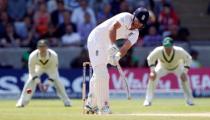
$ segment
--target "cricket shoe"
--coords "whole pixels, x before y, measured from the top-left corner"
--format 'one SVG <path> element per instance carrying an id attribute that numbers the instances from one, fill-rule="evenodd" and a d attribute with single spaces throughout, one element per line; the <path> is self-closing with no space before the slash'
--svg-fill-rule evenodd
<path id="1" fill-rule="evenodd" d="M 189 106 L 194 106 L 195 104 L 191 101 L 186 101 L 186 104 Z"/>
<path id="2" fill-rule="evenodd" d="M 85 113 L 88 114 L 94 114 L 98 113 L 99 109 L 98 111 L 98 107 L 94 106 L 96 107 L 92 107 L 92 106 L 88 104 L 84 106 L 86 107 L 83 109 L 85 109 Z"/>
<path id="3" fill-rule="evenodd" d="M 65 107 L 71 107 L 72 105 L 70 101 L 66 102 L 64 104 Z"/>
<path id="4" fill-rule="evenodd" d="M 26 106 L 29 102 L 30 101 L 25 101 L 21 102 L 20 99 L 16 104 L 17 109 L 18 108 L 22 108 Z"/>
<path id="5" fill-rule="evenodd" d="M 143 105 L 146 107 L 148 107 L 152 105 L 152 103 L 146 100 L 145 100 Z"/>
<path id="6" fill-rule="evenodd" d="M 104 106 L 100 111 L 99 110 L 97 114 L 100 115 L 105 115 L 112 114 L 111 110 L 110 110 L 109 106 Z"/>
<path id="7" fill-rule="evenodd" d="M 16 104 L 17 109 L 18 108 L 21 108 L 26 107 L 22 104 Z"/>

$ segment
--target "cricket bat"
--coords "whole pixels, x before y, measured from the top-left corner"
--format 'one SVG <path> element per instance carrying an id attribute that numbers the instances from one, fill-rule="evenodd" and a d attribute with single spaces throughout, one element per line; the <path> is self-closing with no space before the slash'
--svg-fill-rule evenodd
<path id="1" fill-rule="evenodd" d="M 117 68 L 122 79 L 124 80 L 127 94 L 127 99 L 130 100 L 131 98 L 130 91 L 127 78 L 126 78 L 125 74 L 120 65 L 118 61 L 117 64 L 116 62 Z"/>

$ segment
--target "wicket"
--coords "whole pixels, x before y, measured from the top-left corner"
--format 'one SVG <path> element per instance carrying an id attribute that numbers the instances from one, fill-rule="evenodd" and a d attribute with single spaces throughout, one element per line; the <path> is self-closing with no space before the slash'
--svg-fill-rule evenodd
<path id="1" fill-rule="evenodd" d="M 85 114 L 85 106 L 86 102 L 85 104 L 86 100 L 86 75 L 88 68 L 89 65 L 89 76 L 88 78 L 89 82 L 92 76 L 92 70 L 91 63 L 89 62 L 83 62 L 83 74 L 82 89 L 82 94 L 83 108 L 83 114 Z"/>

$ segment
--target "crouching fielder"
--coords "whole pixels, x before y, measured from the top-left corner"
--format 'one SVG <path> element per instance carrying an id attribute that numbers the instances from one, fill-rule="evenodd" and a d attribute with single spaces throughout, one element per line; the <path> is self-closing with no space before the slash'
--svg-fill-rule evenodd
<path id="1" fill-rule="evenodd" d="M 168 37 L 166 37 L 163 41 L 163 46 L 158 47 L 153 50 L 149 55 L 147 58 L 148 64 L 150 67 L 149 81 L 148 84 L 146 94 L 146 98 L 144 102 L 144 106 L 150 106 L 153 98 L 154 91 L 156 87 L 156 85 L 159 79 L 160 78 L 168 74 L 169 73 L 174 73 L 177 77 L 181 79 L 181 84 L 184 92 L 186 103 L 189 105 L 194 105 L 191 90 L 187 73 L 191 62 L 191 56 L 182 48 L 177 46 L 173 46 L 173 42 L 172 38 Z M 157 64 L 156 66 L 156 62 L 157 60 Z"/>
<path id="2" fill-rule="evenodd" d="M 29 77 L 24 86 L 21 96 L 16 105 L 16 107 L 22 107 L 26 106 L 29 102 L 32 96 L 35 91 L 37 84 L 41 84 L 39 83 L 41 82 L 39 77 L 44 73 L 46 73 L 50 79 L 48 79 L 52 84 L 53 82 L 56 89 L 58 95 L 62 100 L 63 101 L 65 106 L 71 106 L 70 100 L 69 99 L 67 95 L 64 87 L 59 80 L 58 65 L 58 57 L 55 51 L 52 50 L 48 48 L 47 42 L 44 40 L 40 40 L 37 45 L 38 49 L 33 51 L 30 55 L 29 58 L 28 66 L 29 70 Z M 29 89 L 33 92 L 31 93 L 27 93 L 28 88 Z"/>
<path id="3" fill-rule="evenodd" d="M 87 102 L 86 108 L 85 108 L 87 111 L 96 112 L 99 114 L 107 114 L 111 113 L 109 106 L 109 76 L 107 68 L 107 64 L 109 63 L 113 65 L 116 65 L 120 58 L 124 56 L 127 52 L 136 42 L 138 38 L 139 33 L 138 29 L 139 29 L 143 28 L 147 21 L 149 17 L 149 15 L 148 11 L 144 8 L 139 8 L 133 13 L 135 14 L 126 13 L 128 12 L 121 13 L 105 21 L 92 30 L 88 38 L 88 42 L 87 43 L 90 61 L 93 68 L 93 76 L 90 81 L 89 88 L 90 88 L 88 97 Z M 126 40 L 123 46 L 119 49 L 116 47 L 115 42 L 119 39 L 126 39 Z"/>

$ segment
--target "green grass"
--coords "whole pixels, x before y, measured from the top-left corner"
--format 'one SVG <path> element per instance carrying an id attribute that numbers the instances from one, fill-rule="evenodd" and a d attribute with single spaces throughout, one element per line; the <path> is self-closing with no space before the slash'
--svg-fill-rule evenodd
<path id="1" fill-rule="evenodd" d="M 28 106 L 24 108 L 15 108 L 15 101 L 9 100 L 0 100 L 0 120 L 210 120 L 210 116 L 193 116 L 193 114 L 204 113 L 210 115 L 210 98 L 204 99 L 195 99 L 196 105 L 192 107 L 186 106 L 183 99 L 157 99 L 153 102 L 153 106 L 149 107 L 142 107 L 142 100 L 130 100 L 132 101 L 124 100 L 111 100 L 111 106 L 113 113 L 112 115 L 104 115 L 100 116 L 96 115 L 82 115 L 82 104 L 81 100 L 73 100 L 73 107 L 68 108 L 63 106 L 62 102 L 58 100 L 32 100 Z M 158 113 L 161 116 L 157 116 Z M 182 116 L 178 115 L 182 113 Z M 176 116 L 171 116 L 174 115 Z"/>

